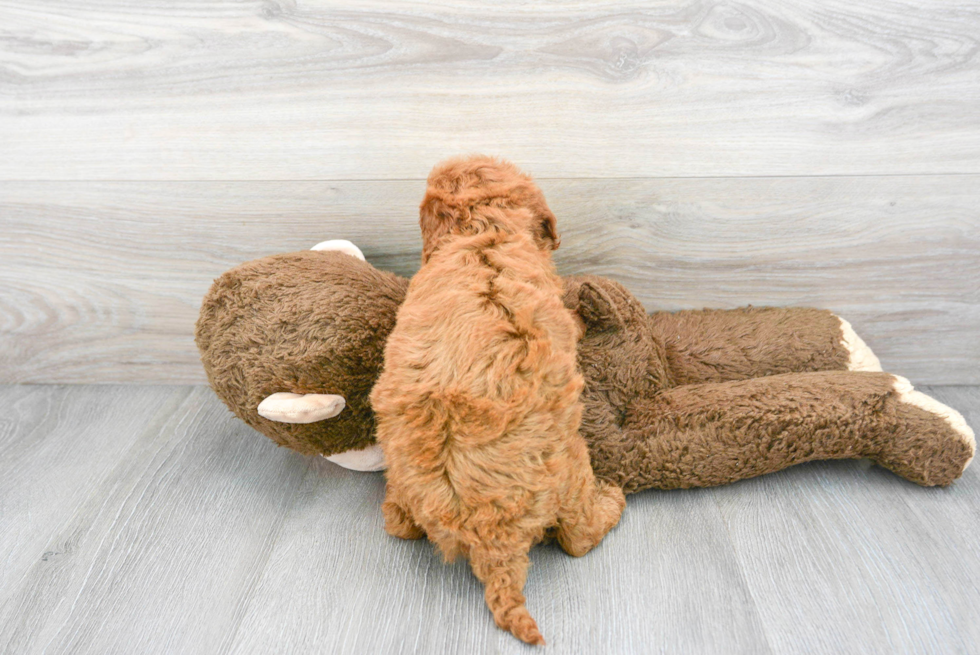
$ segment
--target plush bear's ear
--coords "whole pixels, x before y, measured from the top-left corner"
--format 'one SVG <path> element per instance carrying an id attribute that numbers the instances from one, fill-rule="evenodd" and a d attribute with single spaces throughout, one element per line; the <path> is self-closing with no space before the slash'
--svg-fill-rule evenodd
<path id="1" fill-rule="evenodd" d="M 625 322 L 614 301 L 603 289 L 589 282 L 583 282 L 578 291 L 578 306 L 577 310 L 588 330 L 594 330 L 603 331 L 624 328 Z"/>

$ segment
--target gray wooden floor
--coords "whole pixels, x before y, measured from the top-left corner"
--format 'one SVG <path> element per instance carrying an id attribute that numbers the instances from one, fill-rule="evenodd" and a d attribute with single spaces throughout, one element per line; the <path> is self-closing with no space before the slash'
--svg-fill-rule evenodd
<path id="1" fill-rule="evenodd" d="M 426 542 L 402 542 L 385 535 L 380 517 L 383 476 L 351 472 L 277 447 L 233 418 L 205 386 L 0 386 L 0 652 L 7 653 L 444 653 L 517 652 L 530 649 L 494 627 L 478 584 L 464 564 L 443 565 Z M 836 653 L 967 653 L 980 644 L 980 469 L 973 467 L 949 489 L 923 489 L 861 462 L 816 463 L 718 489 L 642 493 L 630 498 L 622 523 L 596 551 L 576 561 L 550 545 L 534 549 L 527 601 L 550 644 L 547 652 Z M 980 422 L 980 386 L 923 389 L 963 412 L 974 427 Z"/>

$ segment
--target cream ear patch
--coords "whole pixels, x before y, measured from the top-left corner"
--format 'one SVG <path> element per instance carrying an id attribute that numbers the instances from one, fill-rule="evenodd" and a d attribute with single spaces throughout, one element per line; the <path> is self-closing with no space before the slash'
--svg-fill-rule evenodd
<path id="1" fill-rule="evenodd" d="M 840 322 L 842 334 L 841 343 L 849 353 L 848 370 L 853 371 L 881 372 L 882 368 L 879 360 L 872 351 L 856 333 L 849 322 L 840 317 L 836 316 Z"/>
<path id="2" fill-rule="evenodd" d="M 257 410 L 260 416 L 273 421 L 287 423 L 311 423 L 331 418 L 337 415 L 344 409 L 346 402 L 342 396 L 327 394 L 300 394 L 281 392 L 270 395 L 259 404 Z"/>
<path id="3" fill-rule="evenodd" d="M 381 447 L 377 445 L 373 445 L 361 450 L 351 450 L 329 456 L 323 456 L 328 460 L 342 467 L 352 470 L 366 472 L 384 471 L 386 467 L 383 453 Z"/>
<path id="4" fill-rule="evenodd" d="M 339 251 L 355 257 L 363 261 L 366 261 L 362 252 L 358 247 L 348 240 L 327 240 L 319 243 L 310 249 L 316 251 Z"/>
<path id="5" fill-rule="evenodd" d="M 900 376 L 895 376 L 894 389 L 899 397 L 900 401 L 913 405 L 928 412 L 941 416 L 960 436 L 965 443 L 970 447 L 971 457 L 964 466 L 964 470 L 972 460 L 972 455 L 975 451 L 976 445 L 974 432 L 969 426 L 962 415 L 954 409 L 923 393 L 915 390 L 909 380 Z"/>

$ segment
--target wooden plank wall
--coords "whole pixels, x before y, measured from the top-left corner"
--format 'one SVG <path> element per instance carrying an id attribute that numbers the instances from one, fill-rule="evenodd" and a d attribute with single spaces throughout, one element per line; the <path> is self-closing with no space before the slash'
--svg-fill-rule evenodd
<path id="1" fill-rule="evenodd" d="M 430 166 L 449 155 L 476 150 L 507 156 L 537 175 L 558 215 L 565 240 L 557 258 L 562 273 L 600 273 L 624 281 L 651 310 L 748 304 L 813 305 L 834 309 L 849 318 L 890 369 L 932 384 L 980 384 L 980 5 L 973 2 L 834 1 L 458 2 L 215 1 L 166 3 L 114 0 L 0 2 L 0 382 L 202 382 L 191 334 L 200 299 L 214 277 L 242 260 L 302 248 L 327 238 L 351 238 L 376 265 L 409 275 L 417 268 L 416 210 Z"/>

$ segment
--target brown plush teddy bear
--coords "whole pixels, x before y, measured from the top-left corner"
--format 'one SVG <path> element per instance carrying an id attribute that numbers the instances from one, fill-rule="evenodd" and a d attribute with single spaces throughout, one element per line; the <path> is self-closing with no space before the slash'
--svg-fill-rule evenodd
<path id="1" fill-rule="evenodd" d="M 882 372 L 875 357 L 845 321 L 827 311 L 801 308 L 760 308 L 648 313 L 620 283 L 586 275 L 565 279 L 565 304 L 581 318 L 586 329 L 578 347 L 579 364 L 586 381 L 581 432 L 588 442 L 595 475 L 628 491 L 719 485 L 817 459 L 867 458 L 920 485 L 947 485 L 960 476 L 975 452 L 974 434 L 958 412 L 917 391 L 903 378 Z M 204 300 L 195 336 L 211 386 L 236 416 L 281 445 L 361 470 L 381 470 L 384 461 L 375 443 L 369 393 L 382 368 L 384 347 L 409 280 L 372 268 L 353 244 L 339 241 L 322 243 L 318 250 L 272 256 L 243 264 L 217 278 Z"/>

